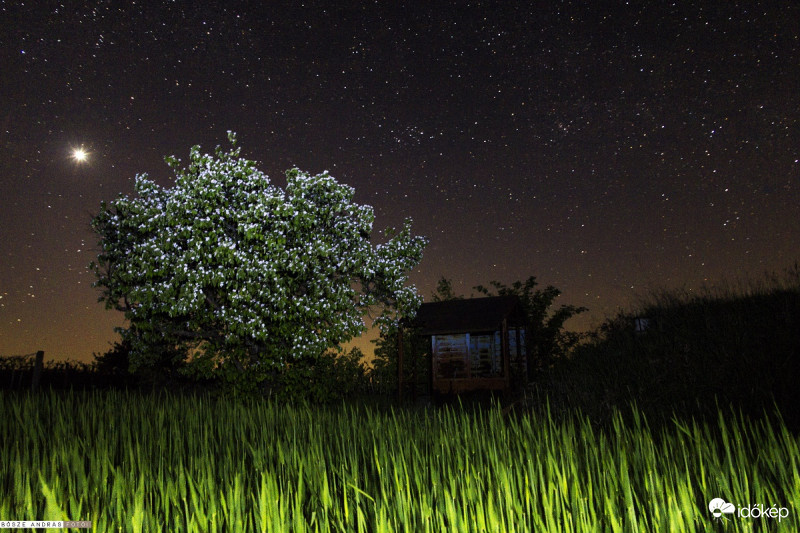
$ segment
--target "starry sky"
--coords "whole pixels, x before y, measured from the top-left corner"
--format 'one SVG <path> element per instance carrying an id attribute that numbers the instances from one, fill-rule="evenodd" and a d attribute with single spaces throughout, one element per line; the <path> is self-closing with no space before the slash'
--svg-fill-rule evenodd
<path id="1" fill-rule="evenodd" d="M 88 267 L 98 247 L 88 222 L 102 201 L 132 192 L 135 174 L 145 172 L 165 186 L 172 178 L 163 156 L 187 158 L 190 145 L 199 144 L 208 151 L 227 142 L 226 130 L 236 131 L 244 154 L 282 186 L 285 170 L 294 166 L 313 173 L 325 170 L 356 189 L 356 201 L 374 206 L 378 230 L 413 217 L 415 232 L 431 239 L 425 257 L 411 278 L 428 300 L 440 275 L 453 279 L 456 291 L 469 296 L 473 286 L 495 280 L 507 283 L 533 276 L 564 291 L 558 302 L 591 308 L 571 324 L 572 329 L 591 328 L 652 290 L 677 287 L 693 291 L 708 283 L 782 270 L 800 258 L 800 7 L 791 1 L 623 2 L 518 1 L 486 2 L 313 0 L 304 2 L 0 1 L 0 356 L 45 350 L 47 358 L 85 360 L 108 349 L 123 318 L 99 304 Z M 70 156 L 77 147 L 89 152 L 83 164 Z"/>

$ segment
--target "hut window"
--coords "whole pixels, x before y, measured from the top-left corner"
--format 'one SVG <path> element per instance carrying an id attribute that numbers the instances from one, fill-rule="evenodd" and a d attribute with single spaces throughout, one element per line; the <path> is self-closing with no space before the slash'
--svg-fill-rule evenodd
<path id="1" fill-rule="evenodd" d="M 434 374 L 437 379 L 447 379 L 464 378 L 469 377 L 469 370 L 467 366 L 468 348 L 468 336 L 465 334 L 458 334 L 454 335 L 435 335 L 432 337 L 434 360 Z"/>
<path id="2" fill-rule="evenodd" d="M 468 335 L 470 343 L 469 349 L 471 368 L 471 373 L 472 377 L 492 377 L 501 375 L 502 371 L 502 353 L 499 336 L 488 333 L 486 334 L 478 334 Z"/>

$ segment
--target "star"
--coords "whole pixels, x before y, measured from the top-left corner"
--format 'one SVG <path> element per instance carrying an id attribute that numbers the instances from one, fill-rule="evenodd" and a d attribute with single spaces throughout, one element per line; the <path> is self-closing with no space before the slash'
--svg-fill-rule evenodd
<path id="1" fill-rule="evenodd" d="M 86 162 L 88 158 L 88 152 L 83 148 L 77 148 L 72 150 L 72 158 L 75 162 L 80 163 Z"/>

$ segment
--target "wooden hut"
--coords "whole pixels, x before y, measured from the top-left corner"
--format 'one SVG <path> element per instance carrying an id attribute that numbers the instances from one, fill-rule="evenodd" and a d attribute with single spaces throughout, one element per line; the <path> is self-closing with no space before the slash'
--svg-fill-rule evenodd
<path id="1" fill-rule="evenodd" d="M 416 333 L 430 338 L 430 362 L 431 390 L 436 393 L 456 393 L 483 390 L 504 390 L 509 387 L 513 374 L 518 374 L 523 380 L 527 374 L 527 352 L 525 348 L 525 318 L 519 299 L 513 296 L 500 296 L 471 299 L 453 300 L 422 304 L 412 324 Z"/>

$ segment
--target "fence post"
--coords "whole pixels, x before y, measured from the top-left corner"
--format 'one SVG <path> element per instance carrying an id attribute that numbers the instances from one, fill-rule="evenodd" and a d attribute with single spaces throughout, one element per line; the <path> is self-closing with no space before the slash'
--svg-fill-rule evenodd
<path id="1" fill-rule="evenodd" d="M 36 354 L 36 357 L 31 384 L 31 391 L 36 392 L 38 388 L 42 370 L 43 364 L 44 351 L 39 350 Z"/>

